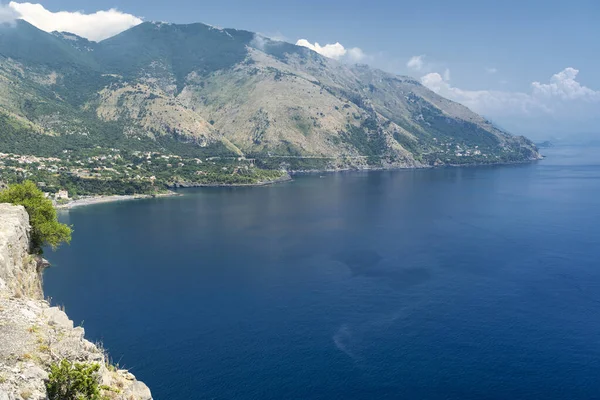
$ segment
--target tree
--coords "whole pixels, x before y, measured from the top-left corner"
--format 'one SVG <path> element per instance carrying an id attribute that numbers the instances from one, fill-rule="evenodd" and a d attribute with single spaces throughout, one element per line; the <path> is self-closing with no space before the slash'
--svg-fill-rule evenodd
<path id="1" fill-rule="evenodd" d="M 71 239 L 72 229 L 68 226 L 59 222 L 56 211 L 50 199 L 45 198 L 44 194 L 32 181 L 25 181 L 24 183 L 12 185 L 7 189 L 0 192 L 0 203 L 8 203 L 24 206 L 29 215 L 31 227 L 32 227 L 31 236 L 32 250 L 37 253 L 42 253 L 42 247 L 46 245 L 51 246 L 53 250 L 63 243 L 70 243 Z"/>
<path id="2" fill-rule="evenodd" d="M 49 400 L 101 400 L 98 372 L 100 368 L 99 364 L 94 364 L 72 363 L 64 359 L 59 363 L 53 364 L 46 385 L 48 397 Z"/>

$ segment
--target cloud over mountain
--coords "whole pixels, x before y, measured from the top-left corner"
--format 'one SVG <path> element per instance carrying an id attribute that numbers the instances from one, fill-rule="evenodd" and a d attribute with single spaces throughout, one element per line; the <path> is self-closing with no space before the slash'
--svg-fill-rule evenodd
<path id="1" fill-rule="evenodd" d="M 13 23 L 15 19 L 16 19 L 20 16 L 19 15 L 14 9 L 9 6 L 1 4 L 0 5 L 0 24 L 2 24 Z"/>
<path id="2" fill-rule="evenodd" d="M 552 76 L 548 83 L 532 82 L 530 92 L 518 92 L 490 90 L 465 90 L 454 86 L 440 74 L 436 72 L 429 73 L 421 77 L 421 83 L 438 94 L 463 104 L 477 112 L 492 118 L 502 120 L 503 124 L 514 130 L 523 129 L 525 125 L 537 124 L 541 129 L 550 130 L 565 130 L 573 120 L 591 126 L 596 117 L 597 110 L 600 106 L 600 90 L 596 90 L 586 87 L 576 80 L 579 71 L 573 67 L 568 67 Z"/>
<path id="3" fill-rule="evenodd" d="M 305 39 L 301 39 L 296 42 L 296 45 L 306 47 L 326 57 L 338 60 L 344 59 L 351 62 L 359 62 L 366 58 L 365 53 L 361 49 L 356 47 L 348 49 L 338 42 L 321 46 L 317 41 L 313 44 Z"/>
<path id="4" fill-rule="evenodd" d="M 420 71 L 423 69 L 424 65 L 424 61 L 425 55 L 417 55 L 419 56 L 414 56 L 410 58 L 406 65 L 408 68 L 416 71 Z"/>
<path id="5" fill-rule="evenodd" d="M 74 12 L 64 11 L 53 12 L 48 10 L 41 4 L 25 3 L 12 2 L 8 3 L 8 7 L 0 8 L 0 22 L 12 14 L 12 19 L 16 18 L 20 18 L 28 22 L 42 30 L 49 32 L 56 31 L 64 31 L 73 33 L 94 41 L 99 41 L 115 35 L 123 31 L 143 22 L 141 18 L 113 9 L 86 14 L 78 11 Z"/>

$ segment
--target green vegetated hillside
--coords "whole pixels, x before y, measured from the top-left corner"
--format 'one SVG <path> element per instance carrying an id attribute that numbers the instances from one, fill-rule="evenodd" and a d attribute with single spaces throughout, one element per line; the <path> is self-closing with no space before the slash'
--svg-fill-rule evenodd
<path id="1" fill-rule="evenodd" d="M 69 186 L 83 193 L 116 191 L 115 186 L 134 187 L 141 192 L 181 184 L 253 184 L 283 177 L 283 170 L 314 170 L 352 168 L 389 168 L 455 164 L 519 162 L 538 158 L 537 148 L 527 139 L 506 134 L 467 108 L 436 95 L 412 78 L 394 75 L 364 66 L 349 66 L 324 57 L 308 49 L 286 43 L 273 41 L 246 31 L 214 28 L 203 24 L 180 25 L 146 22 L 97 44 L 69 33 L 46 33 L 21 20 L 14 25 L 0 25 L 0 152 L 41 157 L 24 167 L 20 161 L 5 155 L 0 160 L 5 180 L 38 178 L 49 187 Z"/>

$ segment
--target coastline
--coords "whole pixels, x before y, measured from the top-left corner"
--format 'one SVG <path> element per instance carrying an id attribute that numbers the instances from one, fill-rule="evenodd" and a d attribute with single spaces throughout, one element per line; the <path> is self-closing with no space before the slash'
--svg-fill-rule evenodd
<path id="1" fill-rule="evenodd" d="M 170 190 L 166 193 L 156 194 L 113 195 L 87 196 L 69 201 L 64 204 L 55 204 L 56 210 L 65 210 L 92 205 L 116 202 L 165 197 L 182 196 L 182 194 Z M 200 184 L 185 182 L 179 183 L 176 185 L 169 186 L 170 189 L 185 188 L 214 187 L 259 187 L 291 181 L 293 179 L 289 174 L 281 178 L 270 181 L 259 182 L 251 184 Z"/>
<path id="2" fill-rule="evenodd" d="M 402 167 L 403 166 L 383 167 L 348 168 L 316 170 L 292 170 L 287 172 L 292 176 L 297 175 L 307 175 L 323 173 L 348 172 L 367 172 L 390 171 L 430 170 L 431 169 L 456 168 L 466 168 L 488 166 L 502 166 L 521 165 L 528 164 L 543 160 L 546 156 L 540 155 L 540 157 L 518 161 L 497 162 L 487 163 L 448 164 L 432 165 L 426 165 Z"/>
<path id="3" fill-rule="evenodd" d="M 293 181 L 293 175 L 308 175 L 324 173 L 351 172 L 401 171 L 431 169 L 491 166 L 506 166 L 532 163 L 537 161 L 544 160 L 544 155 L 539 158 L 512 162 L 486 163 L 460 164 L 447 164 L 434 166 L 430 165 L 426 165 L 414 167 L 398 167 L 388 168 L 384 167 L 364 168 L 348 168 L 317 170 L 299 170 L 289 171 L 286 176 L 270 181 L 266 181 L 249 184 L 202 184 L 198 183 L 182 182 L 169 186 L 170 189 L 187 188 L 220 187 L 261 187 Z M 182 194 L 170 190 L 166 193 L 156 194 L 112 195 L 88 196 L 73 200 L 63 204 L 55 204 L 56 210 L 64 210 L 98 204 L 135 200 L 164 197 L 182 196 Z"/>
<path id="4" fill-rule="evenodd" d="M 292 181 L 293 179 L 289 172 L 288 174 L 280 178 L 268 181 L 263 181 L 255 183 L 243 184 L 217 184 L 219 183 L 211 184 L 207 184 L 188 182 L 180 182 L 175 184 L 168 187 L 172 189 L 183 188 L 190 188 L 213 187 L 260 187 L 265 186 Z"/>
<path id="5" fill-rule="evenodd" d="M 125 201 L 153 198 L 163 197 L 180 196 L 180 194 L 170 191 L 168 193 L 156 194 L 152 195 L 148 194 L 122 195 L 112 195 L 90 196 L 83 197 L 78 199 L 72 200 L 64 204 L 59 204 L 55 205 L 57 210 L 68 210 L 74 208 L 98 204 Z"/>

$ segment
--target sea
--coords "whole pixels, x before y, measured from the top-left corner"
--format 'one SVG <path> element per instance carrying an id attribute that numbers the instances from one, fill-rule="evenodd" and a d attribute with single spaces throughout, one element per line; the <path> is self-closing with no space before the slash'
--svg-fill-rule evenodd
<path id="1" fill-rule="evenodd" d="M 93 205 L 60 212 L 60 220 L 74 227 L 72 244 L 45 255 L 54 265 L 45 272 L 45 292 L 53 304 L 63 306 L 76 324 L 84 327 L 87 338 L 103 345 L 120 368 L 127 368 L 150 387 L 155 400 L 226 399 L 600 399 L 600 147 L 559 147 L 544 149 L 545 159 L 527 164 L 415 170 L 327 173 L 295 176 L 291 182 L 262 187 L 181 189 L 181 196 Z"/>

